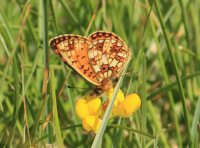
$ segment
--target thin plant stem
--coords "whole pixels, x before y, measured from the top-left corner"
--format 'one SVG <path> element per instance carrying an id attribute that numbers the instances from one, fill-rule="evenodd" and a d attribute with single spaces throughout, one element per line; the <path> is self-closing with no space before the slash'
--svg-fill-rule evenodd
<path id="1" fill-rule="evenodd" d="M 181 99 L 184 115 L 186 126 L 186 131 L 188 136 L 187 140 L 188 138 L 188 143 L 189 145 L 192 141 L 190 127 L 189 119 L 188 114 L 187 107 L 186 107 L 184 91 L 182 83 L 180 77 L 178 73 L 178 67 L 176 63 L 176 61 L 173 54 L 171 44 L 168 37 L 166 30 L 165 24 L 164 24 L 162 15 L 158 5 L 157 0 L 154 0 L 156 10 L 158 14 L 158 16 L 162 29 L 164 36 L 167 46 L 168 51 L 170 56 L 171 62 L 172 60 L 172 65 L 175 72 L 176 79 L 178 84 L 179 92 L 180 90 Z"/>

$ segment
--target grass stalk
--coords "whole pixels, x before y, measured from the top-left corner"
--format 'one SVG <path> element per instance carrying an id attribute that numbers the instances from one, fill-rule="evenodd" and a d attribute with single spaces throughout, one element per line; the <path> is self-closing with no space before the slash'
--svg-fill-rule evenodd
<path id="1" fill-rule="evenodd" d="M 191 48 L 191 46 L 190 39 L 191 41 L 190 37 L 190 33 L 187 20 L 186 11 L 184 8 L 183 1 L 184 0 L 178 0 L 178 1 L 180 5 L 182 17 L 185 31 L 186 35 L 187 45 L 188 48 Z"/>
<path id="2" fill-rule="evenodd" d="M 146 90 L 146 72 L 147 74 L 146 67 L 146 58 L 144 54 L 143 56 L 142 71 L 142 94 L 141 98 L 142 96 L 142 104 L 141 109 L 142 115 L 141 120 L 142 118 L 141 123 L 141 131 L 146 132 L 147 115 L 147 105 Z M 146 137 L 142 136 L 141 139 L 142 148 L 143 147 L 145 147 L 146 143 Z"/>
<path id="3" fill-rule="evenodd" d="M 162 29 L 164 36 L 167 46 L 168 51 L 170 56 L 171 62 L 172 60 L 172 65 L 175 72 L 176 78 L 178 85 L 179 91 L 180 91 L 182 106 L 184 114 L 185 121 L 186 125 L 186 131 L 188 136 L 187 140 L 188 138 L 188 143 L 189 145 L 192 141 L 191 135 L 190 126 L 188 115 L 187 107 L 186 107 L 184 91 L 182 83 L 180 77 L 178 73 L 178 69 L 175 58 L 174 57 L 172 50 L 171 44 L 168 37 L 166 30 L 165 24 L 164 24 L 162 15 L 160 9 L 158 5 L 157 0 L 154 0 L 156 10 L 158 14 L 158 16 Z"/>
<path id="4" fill-rule="evenodd" d="M 54 31 L 58 36 L 58 28 L 55 15 L 53 6 L 52 1 L 53 0 L 50 0 L 49 2 L 51 13 L 52 11 L 52 17 L 54 29 Z"/>
<path id="5" fill-rule="evenodd" d="M 49 75 L 49 61 L 48 40 L 48 14 L 47 16 L 48 10 L 48 1 L 44 0 L 42 2 L 42 24 L 43 40 L 44 56 L 44 77 L 43 82 L 42 93 L 43 99 L 48 96 L 49 90 L 49 81 L 48 83 Z M 48 99 L 46 110 L 45 116 L 48 116 L 49 113 L 52 112 L 52 103 L 50 99 Z M 46 131 L 47 136 L 48 134 L 50 135 L 52 134 L 52 130 L 49 124 L 48 125 Z M 52 141 L 51 137 L 48 137 L 48 142 L 51 143 Z"/>
<path id="6" fill-rule="evenodd" d="M 55 133 L 57 141 L 59 147 L 61 148 L 65 147 L 63 145 L 63 141 L 62 139 L 60 127 L 58 115 L 57 106 L 56 96 L 55 89 L 56 91 L 55 83 L 54 70 L 52 67 L 50 72 L 51 74 L 50 78 L 51 80 L 51 93 L 52 97 L 53 111 L 53 117 L 55 125 Z"/>
<path id="7" fill-rule="evenodd" d="M 147 100 L 151 100 L 152 99 L 158 95 L 167 91 L 168 91 L 177 85 L 178 85 L 177 82 L 173 82 L 169 84 L 160 88 L 153 92 L 149 95 L 147 96 Z M 192 78 L 200 76 L 200 71 L 196 71 L 198 72 L 192 74 L 185 77 L 182 77 L 181 79 L 182 83 L 188 80 L 188 79 L 192 79 Z"/>
<path id="8" fill-rule="evenodd" d="M 14 85 L 15 87 L 15 95 L 14 99 L 15 105 L 14 103 L 13 117 L 12 124 L 11 128 L 12 127 L 9 132 L 9 136 L 7 140 L 8 140 L 8 145 L 11 146 L 12 146 L 13 139 L 16 131 L 16 126 L 19 114 L 20 96 L 20 90 L 19 75 L 18 69 L 16 61 L 16 59 L 14 56 L 13 65 L 13 73 L 15 81 Z"/>
<path id="9" fill-rule="evenodd" d="M 166 86 L 167 85 L 169 84 L 169 80 L 166 68 L 164 62 L 164 60 L 162 55 L 161 50 L 156 34 L 154 25 L 151 18 L 150 21 L 150 22 L 152 30 L 153 35 L 157 48 L 158 52 L 158 56 L 160 63 L 164 78 Z M 176 132 L 177 137 L 178 141 L 178 144 L 180 148 L 182 147 L 182 143 L 181 136 L 179 130 L 178 116 L 177 115 L 175 109 L 173 94 L 172 93 L 170 89 L 168 93 L 168 94 L 171 110 L 172 117 L 174 121 Z"/>
<path id="10" fill-rule="evenodd" d="M 155 133 L 156 131 L 156 134 L 160 140 L 161 144 L 162 142 L 162 147 L 169 148 L 169 145 L 167 141 L 167 137 L 166 137 L 163 129 L 162 126 L 161 122 L 159 122 L 160 120 L 156 115 L 157 110 L 156 109 L 153 105 L 152 102 L 148 101 L 147 103 L 147 107 L 149 115 L 151 118 L 151 122 L 153 122 L 154 126 L 155 130 L 156 129 Z"/>

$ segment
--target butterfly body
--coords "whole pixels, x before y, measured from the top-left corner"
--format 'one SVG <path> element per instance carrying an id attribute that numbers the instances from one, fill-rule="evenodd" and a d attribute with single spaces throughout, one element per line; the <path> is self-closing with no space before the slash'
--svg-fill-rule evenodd
<path id="1" fill-rule="evenodd" d="M 129 60 L 131 56 L 130 50 L 122 40 L 118 36 L 113 33 L 105 32 L 98 31 L 93 33 L 87 37 L 83 37 L 78 35 L 67 34 L 56 37 L 50 40 L 50 45 L 53 50 L 55 54 L 59 55 L 63 62 L 71 67 L 88 81 L 97 86 L 96 90 L 100 92 L 104 92 L 113 86 L 115 82 L 119 77 L 126 64 Z"/>

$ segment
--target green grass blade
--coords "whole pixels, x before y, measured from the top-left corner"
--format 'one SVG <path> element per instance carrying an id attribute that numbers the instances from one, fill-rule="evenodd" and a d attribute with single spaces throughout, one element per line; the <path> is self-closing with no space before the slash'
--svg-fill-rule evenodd
<path id="1" fill-rule="evenodd" d="M 158 56 L 160 63 L 162 71 L 166 85 L 170 84 L 169 83 L 169 77 L 167 73 L 166 67 L 164 61 L 164 59 L 161 52 L 161 48 L 159 47 L 161 47 L 156 36 L 156 33 L 154 25 L 152 21 L 152 18 L 150 21 L 153 34 L 153 36 L 155 40 L 156 45 L 158 49 Z M 179 130 L 178 117 L 175 111 L 175 104 L 173 98 L 174 100 L 172 92 L 169 90 L 168 94 L 171 110 L 172 117 L 175 124 L 176 129 L 176 133 L 178 141 L 179 147 L 182 147 L 182 143 L 181 136 Z"/>
<path id="2" fill-rule="evenodd" d="M 177 85 L 178 85 L 177 82 L 172 82 L 174 83 L 171 83 L 167 85 L 160 88 L 153 92 L 149 95 L 147 97 L 148 100 L 152 99 L 157 95 L 161 93 L 163 93 L 170 90 L 171 89 Z M 199 77 L 200 75 L 200 71 L 198 71 L 194 73 L 185 77 L 182 77 L 181 79 L 182 83 L 188 80 L 189 79 L 191 79 L 195 77 Z"/>
<path id="3" fill-rule="evenodd" d="M 19 74 L 18 69 L 16 61 L 16 60 L 14 57 L 13 64 L 13 70 L 14 80 L 15 84 L 14 82 L 15 90 L 15 95 L 14 99 L 15 97 L 14 103 L 15 101 L 14 106 L 13 114 L 12 127 L 10 131 L 9 130 L 8 145 L 11 146 L 12 146 L 13 139 L 16 131 L 16 126 L 19 114 L 18 115 L 19 111 L 19 107 L 21 99 L 20 96 L 19 91 L 20 93 Z"/>
<path id="4" fill-rule="evenodd" d="M 58 145 L 60 148 L 64 147 L 63 145 L 63 141 L 62 139 L 60 127 L 58 114 L 57 107 L 56 95 L 55 90 L 55 83 L 54 70 L 52 67 L 50 72 L 51 74 L 50 79 L 51 79 L 50 83 L 51 81 L 51 93 L 52 97 L 53 111 L 53 117 L 55 124 L 55 133 Z"/>
<path id="5" fill-rule="evenodd" d="M 188 20 L 186 14 L 186 9 L 184 9 L 183 2 L 183 0 L 179 0 L 178 2 L 179 2 L 181 9 L 181 11 L 183 22 L 186 35 L 186 37 L 188 48 L 192 47 L 191 46 L 191 40 L 190 33 L 188 25 L 188 21 L 186 20 Z"/>
<path id="6" fill-rule="evenodd" d="M 175 58 L 172 52 L 172 49 L 171 44 L 168 37 L 166 30 L 165 24 L 164 24 L 162 15 L 160 9 L 158 5 L 157 0 L 153 1 L 155 2 L 155 6 L 158 13 L 158 17 L 161 24 L 162 29 L 164 36 L 167 46 L 168 51 L 171 59 L 173 68 L 175 71 L 176 79 L 178 84 L 179 92 L 180 90 L 181 99 L 184 115 L 186 126 L 186 130 L 188 137 L 188 144 L 190 144 L 192 142 L 190 126 L 188 115 L 188 112 L 185 101 L 185 96 L 183 87 L 180 77 L 178 73 L 178 66 L 177 66 Z"/>
<path id="7" fill-rule="evenodd" d="M 50 2 L 50 9 L 52 13 L 52 18 L 53 22 L 54 30 L 58 36 L 58 28 L 56 20 L 53 6 L 52 1 L 53 0 L 48 1 Z"/>
<path id="8" fill-rule="evenodd" d="M 192 125 L 192 139 L 195 139 L 198 131 L 197 126 L 200 119 L 200 98 L 199 96 L 197 103 L 195 104 L 197 104 L 194 115 Z"/>
<path id="9" fill-rule="evenodd" d="M 145 55 L 143 55 L 143 59 L 142 70 L 142 85 L 143 83 L 142 88 L 142 97 L 141 95 L 142 101 L 141 110 L 142 114 L 140 115 L 142 115 L 141 120 L 141 131 L 146 132 L 147 114 L 147 105 L 146 90 L 146 59 Z M 146 143 L 146 137 L 142 136 L 141 139 L 142 147 L 145 147 Z"/>
<path id="10" fill-rule="evenodd" d="M 148 115 L 149 114 L 151 118 L 152 119 L 150 119 L 153 123 L 156 130 L 155 132 L 158 133 L 155 135 L 157 135 L 159 139 L 162 144 L 162 147 L 168 148 L 170 147 L 168 143 L 167 138 L 165 135 L 164 131 L 162 127 L 162 123 L 158 121 L 160 121 L 160 120 L 156 115 L 157 110 L 156 109 L 153 105 L 152 102 L 148 101 L 150 102 L 147 102 Z"/>

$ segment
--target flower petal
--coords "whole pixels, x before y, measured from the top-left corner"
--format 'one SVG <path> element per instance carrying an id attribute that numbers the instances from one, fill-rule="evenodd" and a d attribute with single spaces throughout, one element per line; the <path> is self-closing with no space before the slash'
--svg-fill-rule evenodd
<path id="1" fill-rule="evenodd" d="M 80 118 L 82 119 L 89 115 L 89 111 L 87 103 L 88 102 L 84 99 L 80 99 L 78 100 L 77 100 L 75 108 L 76 112 L 76 113 L 79 117 Z"/>
<path id="2" fill-rule="evenodd" d="M 99 116 L 101 114 L 102 110 L 101 99 L 99 97 L 89 96 L 85 96 L 79 99 L 78 100 L 76 103 L 76 112 L 78 116 L 82 119 L 86 117 L 86 116 L 93 115 Z"/>
<path id="3" fill-rule="evenodd" d="M 140 97 L 136 94 L 131 94 L 127 96 L 122 103 L 123 104 L 125 108 L 125 112 L 129 114 L 131 114 L 139 109 L 141 105 L 141 101 Z"/>
<path id="4" fill-rule="evenodd" d="M 122 102 L 124 99 L 124 95 L 122 91 L 121 90 L 120 88 L 119 90 L 116 97 L 114 104 L 114 106 L 118 106 L 118 104 Z M 115 89 L 111 88 L 110 89 L 106 91 L 106 95 L 107 95 L 109 100 L 111 100 L 114 90 Z"/>
<path id="5" fill-rule="evenodd" d="M 131 94 L 127 96 L 124 100 L 124 101 L 119 104 L 118 107 L 113 108 L 113 116 L 127 117 L 131 116 L 134 112 L 138 110 L 141 105 L 141 101 L 139 96 L 136 94 Z"/>
<path id="6" fill-rule="evenodd" d="M 97 116 L 90 115 L 92 116 L 87 116 L 82 120 L 82 124 L 84 129 L 89 132 L 92 131 L 95 133 L 97 133 L 98 130 L 101 122 L 101 118 L 100 120 Z"/>
<path id="7" fill-rule="evenodd" d="M 99 116 L 100 115 L 102 111 L 102 108 L 101 99 L 97 97 L 95 98 L 93 98 L 87 101 L 89 102 L 87 104 L 89 109 L 90 115 L 94 115 Z"/>

